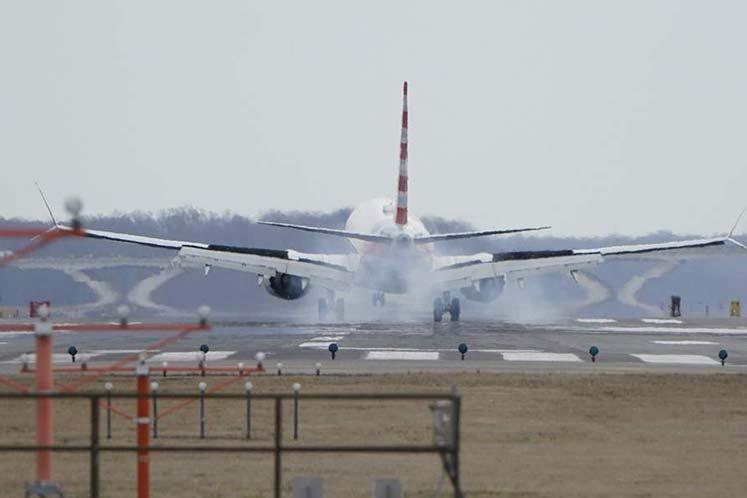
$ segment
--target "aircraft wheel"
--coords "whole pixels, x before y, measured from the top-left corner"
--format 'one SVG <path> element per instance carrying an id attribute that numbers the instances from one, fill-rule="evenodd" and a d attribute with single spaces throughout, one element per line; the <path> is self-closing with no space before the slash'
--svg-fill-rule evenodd
<path id="1" fill-rule="evenodd" d="M 453 298 L 451 301 L 449 310 L 451 318 L 451 321 L 459 321 L 460 317 L 460 300 L 457 298 Z"/>
<path id="2" fill-rule="evenodd" d="M 443 318 L 444 311 L 443 302 L 441 298 L 435 298 L 433 304 L 433 316 L 434 322 L 441 322 Z"/>
<path id="3" fill-rule="evenodd" d="M 318 302 L 318 310 L 319 320 L 323 322 L 326 318 L 328 310 L 328 305 L 326 299 L 322 298 L 320 298 Z"/>
<path id="4" fill-rule="evenodd" d="M 335 305 L 335 309 L 336 317 L 338 321 L 343 321 L 345 317 L 345 306 L 344 299 L 339 297 L 336 301 Z"/>

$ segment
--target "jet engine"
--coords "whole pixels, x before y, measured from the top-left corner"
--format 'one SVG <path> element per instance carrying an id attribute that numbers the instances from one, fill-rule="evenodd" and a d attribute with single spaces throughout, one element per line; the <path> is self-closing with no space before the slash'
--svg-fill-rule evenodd
<path id="1" fill-rule="evenodd" d="M 284 273 L 281 273 L 274 276 L 264 279 L 265 289 L 272 295 L 287 300 L 294 300 L 303 297 L 308 291 L 310 287 L 308 279 L 301 277 Z"/>
<path id="2" fill-rule="evenodd" d="M 474 281 L 472 286 L 460 289 L 462 293 L 467 299 L 475 301 L 486 302 L 494 301 L 502 292 L 505 285 L 504 279 L 500 277 L 495 277 L 491 278 L 486 278 Z"/>

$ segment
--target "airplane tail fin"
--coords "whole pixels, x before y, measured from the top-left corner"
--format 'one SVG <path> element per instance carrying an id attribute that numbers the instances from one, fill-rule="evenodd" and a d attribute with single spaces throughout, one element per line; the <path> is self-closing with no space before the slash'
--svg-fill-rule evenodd
<path id="1" fill-rule="evenodd" d="M 403 89 L 403 100 L 401 128 L 400 153 L 398 188 L 396 207 L 396 216 L 395 221 L 398 226 L 406 225 L 408 220 L 408 119 L 407 96 L 407 82 L 404 82 Z"/>

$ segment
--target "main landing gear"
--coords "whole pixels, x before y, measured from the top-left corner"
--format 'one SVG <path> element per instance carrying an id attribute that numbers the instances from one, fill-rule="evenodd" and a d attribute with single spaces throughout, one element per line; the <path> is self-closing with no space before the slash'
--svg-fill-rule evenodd
<path id="1" fill-rule="evenodd" d="M 336 319 L 339 321 L 343 321 L 345 317 L 345 303 L 343 298 L 335 298 L 334 293 L 329 293 L 327 298 L 320 298 L 318 304 L 318 308 L 319 320 L 323 322 L 326 318 L 329 311 L 334 311 Z"/>
<path id="2" fill-rule="evenodd" d="M 434 322 L 441 322 L 445 313 L 449 313 L 451 321 L 459 321 L 460 315 L 460 300 L 455 297 L 452 299 L 449 292 L 444 292 L 442 297 L 434 299 L 433 306 L 433 314 Z"/>
<path id="3" fill-rule="evenodd" d="M 385 306 L 385 293 L 383 292 L 374 292 L 372 296 L 372 303 L 375 308 L 378 305 L 382 306 L 381 307 Z"/>

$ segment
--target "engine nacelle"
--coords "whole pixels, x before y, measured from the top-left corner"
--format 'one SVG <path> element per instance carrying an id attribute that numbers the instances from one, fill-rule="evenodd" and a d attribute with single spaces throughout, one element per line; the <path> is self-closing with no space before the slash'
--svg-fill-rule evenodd
<path id="1" fill-rule="evenodd" d="M 288 300 L 294 300 L 302 297 L 310 290 L 309 279 L 289 274 L 281 273 L 274 276 L 264 279 L 265 288 L 271 295 Z"/>
<path id="2" fill-rule="evenodd" d="M 503 291 L 505 284 L 504 278 L 499 277 L 492 278 L 486 278 L 475 281 L 472 286 L 460 289 L 462 293 L 467 299 L 475 301 L 486 302 L 494 301 Z"/>

